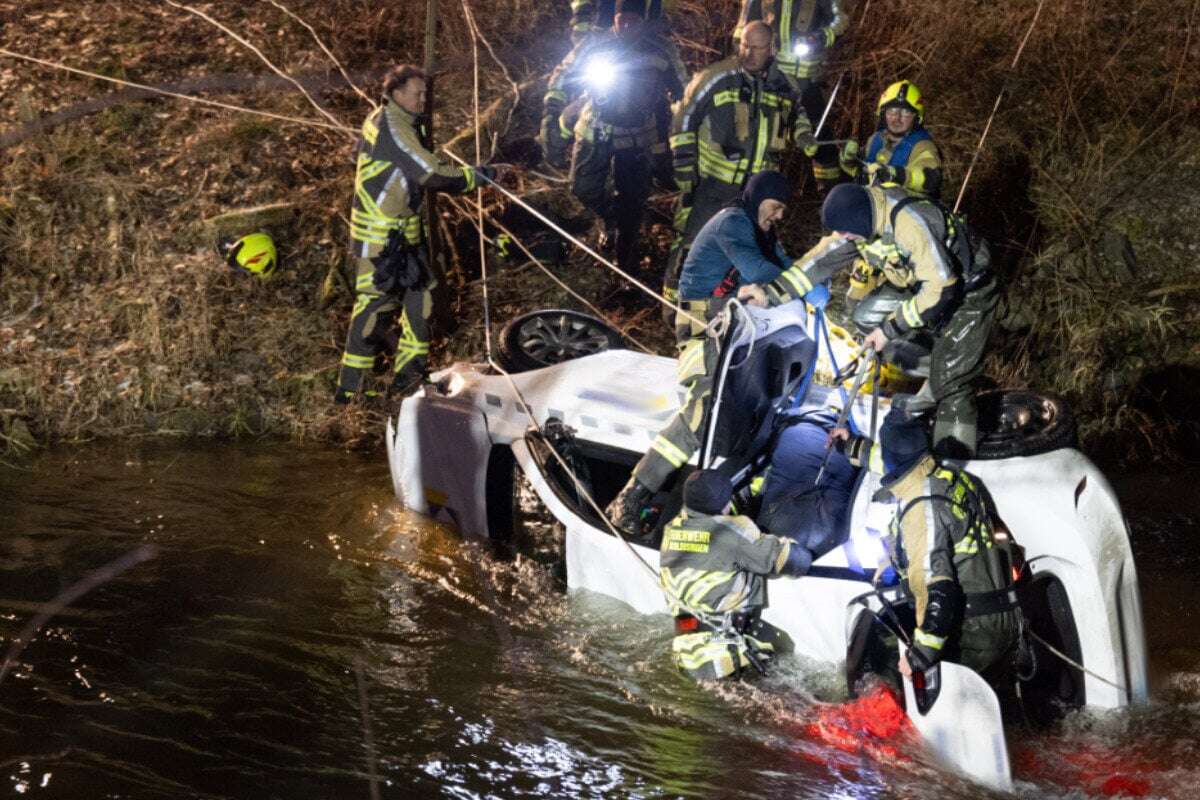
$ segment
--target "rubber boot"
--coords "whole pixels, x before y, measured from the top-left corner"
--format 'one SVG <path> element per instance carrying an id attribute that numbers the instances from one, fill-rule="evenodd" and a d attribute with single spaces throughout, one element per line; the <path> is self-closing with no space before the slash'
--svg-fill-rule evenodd
<path id="1" fill-rule="evenodd" d="M 939 419 L 934 424 L 932 452 L 940 460 L 966 460 L 972 458 L 976 450 L 977 428 L 976 424 L 960 421 Z"/>
<path id="2" fill-rule="evenodd" d="M 608 506 L 605 512 L 610 522 L 619 530 L 632 539 L 643 539 L 643 513 L 654 493 L 635 478 L 632 478 Z"/>

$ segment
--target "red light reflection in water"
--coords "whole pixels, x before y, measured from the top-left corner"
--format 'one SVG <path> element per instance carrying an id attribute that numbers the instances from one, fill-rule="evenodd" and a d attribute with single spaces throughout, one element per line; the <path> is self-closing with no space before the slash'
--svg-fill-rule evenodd
<path id="1" fill-rule="evenodd" d="M 1105 745 L 1074 742 L 1067 744 L 1053 745 L 1043 739 L 1024 741 L 1014 755 L 1014 772 L 1024 779 L 1081 789 L 1088 794 L 1109 797 L 1145 797 L 1153 792 L 1152 777 L 1166 771 L 1165 767 L 1137 755 Z"/>
<path id="2" fill-rule="evenodd" d="M 818 720 L 807 726 L 806 733 L 813 739 L 824 742 L 846 752 L 859 753 L 886 761 L 912 760 L 897 747 L 897 738 L 902 736 L 911 741 L 913 729 L 904 711 L 891 690 L 883 686 L 877 686 L 862 697 L 844 704 L 825 706 L 817 709 Z"/>

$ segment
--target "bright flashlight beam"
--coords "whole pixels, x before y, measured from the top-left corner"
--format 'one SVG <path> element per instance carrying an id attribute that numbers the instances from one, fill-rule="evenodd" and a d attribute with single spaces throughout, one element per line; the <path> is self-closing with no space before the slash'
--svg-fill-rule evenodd
<path id="1" fill-rule="evenodd" d="M 609 59 L 597 56 L 588 63 L 585 73 L 585 79 L 593 90 L 601 92 L 608 90 L 615 81 L 615 67 Z"/>
<path id="2" fill-rule="evenodd" d="M 793 47 L 793 54 L 797 57 L 801 58 L 809 55 L 812 49 L 811 45 L 805 41 L 797 41 Z"/>

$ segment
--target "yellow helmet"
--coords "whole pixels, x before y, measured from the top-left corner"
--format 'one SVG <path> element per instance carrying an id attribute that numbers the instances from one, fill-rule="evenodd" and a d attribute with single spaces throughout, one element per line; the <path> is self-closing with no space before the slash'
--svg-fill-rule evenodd
<path id="1" fill-rule="evenodd" d="M 255 232 L 236 239 L 229 237 L 223 237 L 218 242 L 217 248 L 231 268 L 244 270 L 261 279 L 266 279 L 272 275 L 277 265 L 277 252 L 272 238 L 264 232 Z"/>
<path id="2" fill-rule="evenodd" d="M 881 95 L 877 107 L 881 127 L 883 123 L 883 112 L 890 107 L 907 108 L 916 114 L 916 126 L 922 126 L 924 117 L 924 104 L 920 89 L 914 84 L 908 81 L 897 81 L 886 88 Z"/>

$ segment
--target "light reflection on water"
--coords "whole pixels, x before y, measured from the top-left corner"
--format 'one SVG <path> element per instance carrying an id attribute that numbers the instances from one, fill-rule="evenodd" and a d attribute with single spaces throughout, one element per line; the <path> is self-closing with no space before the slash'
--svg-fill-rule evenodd
<path id="1" fill-rule="evenodd" d="M 300 447 L 92 447 L 43 455 L 28 472 L 0 472 L 0 631 L 8 642 L 42 603 L 88 571 L 147 541 L 160 547 L 159 557 L 90 594 L 43 629 L 0 691 L 0 783 L 24 795 L 52 797 L 364 797 L 367 792 L 367 752 L 353 664 L 362 658 L 369 700 L 367 711 L 385 797 L 980 797 L 980 790 L 930 767 L 909 742 L 890 743 L 899 751 L 845 752 L 812 733 L 812 723 L 825 703 L 841 699 L 840 679 L 827 665 L 785 660 L 772 678 L 758 683 L 697 688 L 670 667 L 667 618 L 639 616 L 606 597 L 563 594 L 555 576 L 555 537 L 547 526 L 533 526 L 521 556 L 503 557 L 394 506 L 383 459 Z M 1012 743 L 1020 796 L 1066 798 L 1143 791 L 1162 796 L 1199 797 L 1200 663 L 1190 602 L 1200 526 L 1189 510 L 1153 503 L 1140 478 L 1127 481 L 1159 704 L 1132 712 L 1076 715 L 1051 734 Z"/>

